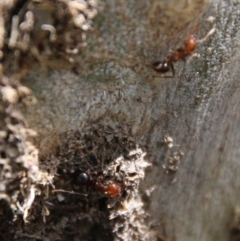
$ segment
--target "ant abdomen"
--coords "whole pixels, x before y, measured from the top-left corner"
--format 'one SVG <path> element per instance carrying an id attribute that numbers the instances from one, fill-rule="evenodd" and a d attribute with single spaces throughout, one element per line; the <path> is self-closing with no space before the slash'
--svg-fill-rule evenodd
<path id="1" fill-rule="evenodd" d="M 157 72 L 161 73 L 165 73 L 169 71 L 170 69 L 170 63 L 168 61 L 162 62 L 164 61 L 158 61 L 154 62 L 152 66 L 153 66 L 153 69 Z"/>
<path id="2" fill-rule="evenodd" d="M 89 182 L 89 178 L 87 174 L 85 173 L 80 173 L 77 178 L 77 180 L 80 184 L 84 185 L 88 183 Z"/>

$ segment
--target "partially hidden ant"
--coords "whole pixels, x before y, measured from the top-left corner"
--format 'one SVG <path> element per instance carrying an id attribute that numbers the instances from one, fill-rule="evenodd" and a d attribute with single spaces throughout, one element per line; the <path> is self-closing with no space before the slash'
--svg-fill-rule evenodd
<path id="1" fill-rule="evenodd" d="M 77 178 L 78 183 L 80 183 L 80 185 L 85 185 L 92 186 L 96 188 L 102 193 L 110 197 L 114 197 L 120 195 L 121 191 L 121 186 L 112 180 L 107 180 L 109 179 L 104 180 L 100 180 L 97 178 L 86 173 L 80 173 Z"/>
<path id="2" fill-rule="evenodd" d="M 164 74 L 170 71 L 171 70 L 172 71 L 172 75 L 171 77 L 175 76 L 175 73 L 173 63 L 178 61 L 181 60 L 185 60 L 185 58 L 191 54 L 197 47 L 199 43 L 203 42 L 211 35 L 215 32 L 215 28 L 212 28 L 206 35 L 203 39 L 198 40 L 194 34 L 190 34 L 185 43 L 185 47 L 183 48 L 179 48 L 171 55 L 164 61 L 157 61 L 152 64 L 152 69 L 159 73 Z"/>
<path id="3" fill-rule="evenodd" d="M 114 197 L 119 195 L 123 192 L 122 191 L 121 185 L 120 185 L 115 181 L 109 178 L 103 178 L 96 174 L 91 174 L 83 172 L 79 170 L 76 170 L 71 172 L 72 174 L 73 180 L 76 186 L 76 182 L 77 182 L 79 186 L 93 187 L 105 195 L 109 197 Z M 72 194 L 76 194 L 78 195 L 87 197 L 89 195 L 87 194 L 81 193 L 73 191 L 70 191 L 62 189 L 54 189 L 53 192 L 62 192 Z"/>

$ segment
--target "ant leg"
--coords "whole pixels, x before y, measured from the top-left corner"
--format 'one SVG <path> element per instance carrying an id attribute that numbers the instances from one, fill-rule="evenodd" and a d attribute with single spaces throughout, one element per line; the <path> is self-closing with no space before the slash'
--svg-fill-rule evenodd
<path id="1" fill-rule="evenodd" d="M 59 192 L 72 194 L 77 195 L 83 196 L 87 197 L 89 195 L 85 194 L 72 191 L 69 191 L 61 189 L 55 189 L 51 191 L 54 193 Z"/>
<path id="2" fill-rule="evenodd" d="M 170 66 L 172 73 L 172 77 L 175 77 L 175 72 L 173 63 L 171 63 Z"/>
<path id="3" fill-rule="evenodd" d="M 191 54 L 189 58 L 188 58 L 186 62 L 187 64 L 194 58 L 199 58 L 200 56 L 200 54 L 198 53 L 194 53 L 192 54 Z"/>
<path id="4" fill-rule="evenodd" d="M 217 29 L 213 28 L 205 35 L 205 37 L 199 40 L 196 41 L 199 43 L 201 43 L 207 40 L 216 30 Z"/>

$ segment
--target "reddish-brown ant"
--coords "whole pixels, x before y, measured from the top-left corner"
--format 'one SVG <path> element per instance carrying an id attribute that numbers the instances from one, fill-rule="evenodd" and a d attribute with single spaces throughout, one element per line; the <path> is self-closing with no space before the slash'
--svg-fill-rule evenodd
<path id="1" fill-rule="evenodd" d="M 157 61 L 152 64 L 152 68 L 157 72 L 162 74 L 166 73 L 171 70 L 174 77 L 175 73 L 173 63 L 178 61 L 181 60 L 185 60 L 185 58 L 189 55 L 197 48 L 198 44 L 204 41 L 211 35 L 215 32 L 215 28 L 212 28 L 203 39 L 197 40 L 194 34 L 189 35 L 185 43 L 185 47 L 183 48 L 179 48 L 171 55 L 164 61 Z"/>
<path id="2" fill-rule="evenodd" d="M 90 185 L 95 187 L 102 193 L 110 197 L 114 197 L 117 196 L 121 193 L 121 189 L 120 185 L 115 182 L 111 180 L 99 180 L 96 178 L 85 173 L 80 173 L 77 178 L 77 180 L 80 184 L 85 185 Z"/>
<path id="3" fill-rule="evenodd" d="M 79 170 L 72 170 L 71 173 L 72 178 L 73 176 L 73 181 L 76 186 L 76 182 L 81 185 L 79 186 L 93 187 L 98 190 L 102 193 L 110 197 L 114 197 L 120 195 L 122 191 L 121 186 L 116 182 L 109 178 L 103 178 L 96 174 L 88 174 Z M 88 196 L 88 194 L 79 193 L 74 191 L 69 191 L 61 189 L 55 189 L 54 192 L 63 192 L 73 194 L 77 194 L 83 196 Z"/>

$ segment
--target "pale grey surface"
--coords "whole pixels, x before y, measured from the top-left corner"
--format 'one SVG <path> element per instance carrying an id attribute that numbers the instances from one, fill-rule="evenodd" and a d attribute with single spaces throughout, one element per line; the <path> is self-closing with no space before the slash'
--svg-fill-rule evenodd
<path id="1" fill-rule="evenodd" d="M 240 121 L 240 97 L 239 43 L 240 5 L 239 1 L 226 1 L 214 0 L 207 11 L 205 18 L 211 15 L 216 18 L 213 24 L 217 32 L 195 51 L 201 54 L 201 58 L 194 58 L 188 63 L 179 63 L 175 64 L 177 76 L 173 78 L 158 78 L 149 67 L 144 66 L 152 61 L 152 51 L 161 56 L 155 45 L 148 42 L 145 32 L 147 27 L 146 22 L 137 21 L 139 16 L 138 9 L 134 12 L 134 6 L 128 7 L 133 11 L 132 16 L 133 20 L 129 27 L 126 23 L 118 22 L 120 28 L 110 36 L 108 31 L 104 29 L 101 36 L 91 42 L 94 57 L 90 61 L 95 60 L 92 71 L 88 71 L 89 65 L 84 65 L 87 74 L 80 76 L 65 72 L 35 73 L 27 77 L 24 82 L 31 86 L 39 100 L 37 106 L 31 108 L 27 114 L 28 119 L 44 138 L 51 132 L 56 133 L 72 129 L 80 129 L 97 119 L 109 124 L 118 123 L 129 125 L 140 146 L 147 149 L 148 159 L 153 163 L 153 167 L 147 173 L 143 189 L 158 185 L 153 193 L 148 208 L 152 222 L 159 221 L 159 226 L 155 226 L 155 231 L 166 229 L 166 234 L 169 240 L 183 241 L 194 240 L 219 241 L 228 240 L 229 228 L 234 216 L 234 209 L 240 205 L 240 182 L 239 178 L 240 162 L 240 151 L 239 147 L 240 137 L 239 125 Z M 162 166 L 177 151 L 185 152 L 176 175 L 166 174 Z M 172 136 L 175 146 L 171 149 L 166 148 L 162 143 L 164 136 Z M 197 34 L 201 38 L 212 26 L 206 23 Z M 112 11 L 107 17 L 111 18 Z M 116 25 L 111 26 L 116 30 Z M 102 48 L 106 43 L 106 49 Z M 176 182 L 172 183 L 175 178 Z"/>

